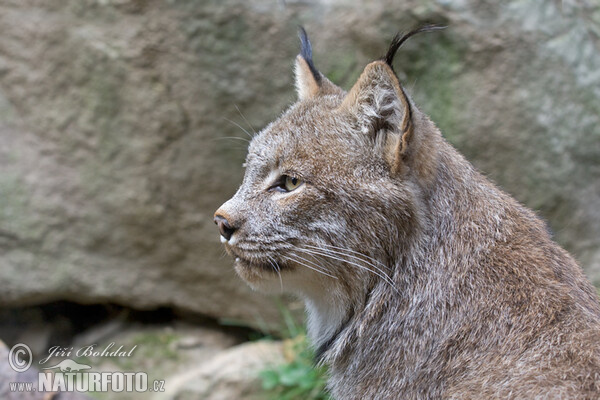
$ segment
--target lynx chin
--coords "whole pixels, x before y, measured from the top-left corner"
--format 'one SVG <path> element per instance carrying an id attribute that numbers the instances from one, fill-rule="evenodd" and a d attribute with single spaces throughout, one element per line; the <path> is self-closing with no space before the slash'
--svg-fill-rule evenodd
<path id="1" fill-rule="evenodd" d="M 294 64 L 298 101 L 254 137 L 249 146 L 244 180 L 237 193 L 214 213 L 225 248 L 235 260 L 235 270 L 252 288 L 265 292 L 291 292 L 305 300 L 309 335 L 317 351 L 318 361 L 329 365 L 329 389 L 335 399 L 600 399 L 600 306 L 597 294 L 572 257 L 553 241 L 543 221 L 485 178 L 444 139 L 436 126 L 408 97 L 391 64 L 397 49 L 412 35 L 438 28 L 429 25 L 395 37 L 385 57 L 368 64 L 348 93 L 327 79 L 313 64 L 311 46 L 304 29 L 300 29 L 301 51 Z"/>

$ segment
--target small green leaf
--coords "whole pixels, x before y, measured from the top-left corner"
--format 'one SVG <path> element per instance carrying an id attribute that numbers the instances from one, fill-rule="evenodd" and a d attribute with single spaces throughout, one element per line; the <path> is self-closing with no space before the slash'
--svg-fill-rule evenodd
<path id="1" fill-rule="evenodd" d="M 278 374 L 274 371 L 270 370 L 262 370 L 259 375 L 262 379 L 262 386 L 264 390 L 271 390 L 278 386 L 280 382 L 279 383 L 279 378 Z"/>

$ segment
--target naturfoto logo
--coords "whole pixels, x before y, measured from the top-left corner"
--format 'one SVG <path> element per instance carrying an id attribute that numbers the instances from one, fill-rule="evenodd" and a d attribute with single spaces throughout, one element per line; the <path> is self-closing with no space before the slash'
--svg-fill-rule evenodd
<path id="1" fill-rule="evenodd" d="M 52 357 L 65 358 L 62 361 L 40 368 L 46 372 L 39 372 L 37 385 L 32 382 L 12 382 L 9 384 L 11 392 L 59 392 L 63 391 L 92 392 L 164 392 L 164 380 L 154 380 L 150 386 L 147 372 L 104 372 L 90 371 L 92 366 L 78 362 L 68 357 L 131 357 L 137 345 L 125 350 L 124 346 L 116 346 L 114 342 L 101 349 L 95 344 L 79 348 L 54 346 L 48 350 L 49 355 L 37 363 L 44 366 Z M 11 368 L 17 372 L 25 372 L 32 366 L 33 357 L 30 347 L 20 342 L 10 350 L 8 360 Z"/>

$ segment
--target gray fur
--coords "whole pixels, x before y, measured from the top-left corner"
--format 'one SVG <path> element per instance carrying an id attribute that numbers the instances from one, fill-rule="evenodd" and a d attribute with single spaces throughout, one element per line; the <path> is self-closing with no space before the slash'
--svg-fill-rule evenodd
<path id="1" fill-rule="evenodd" d="M 235 269 L 253 288 L 267 292 L 288 291 L 306 299 L 309 335 L 331 372 L 329 387 L 335 399 L 365 399 L 600 398 L 600 307 L 597 294 L 571 256 L 552 241 L 543 222 L 535 214 L 491 183 L 443 139 L 437 127 L 412 104 L 404 94 L 392 69 L 383 60 L 369 64 L 354 87 L 347 93 L 326 80 L 303 91 L 302 99 L 257 135 L 250 144 L 244 181 L 237 193 L 216 212 L 236 227 L 233 243 L 224 243 L 228 252 L 237 259 Z M 305 183 L 289 193 L 270 190 L 270 177 L 284 174 L 300 178 Z M 299 85 L 310 85 L 310 71 L 297 63 L 296 72 Z"/>

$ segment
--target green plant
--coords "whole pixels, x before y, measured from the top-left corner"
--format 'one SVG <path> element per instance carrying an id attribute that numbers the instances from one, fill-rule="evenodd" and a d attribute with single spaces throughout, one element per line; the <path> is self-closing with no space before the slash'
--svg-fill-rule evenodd
<path id="1" fill-rule="evenodd" d="M 325 366 L 316 366 L 314 362 L 314 353 L 310 347 L 307 339 L 304 327 L 296 323 L 290 311 L 281 305 L 280 308 L 285 324 L 283 350 L 285 363 L 271 366 L 258 373 L 262 380 L 262 386 L 270 398 L 275 400 L 329 400 L 330 398 L 326 391 L 327 372 Z"/>
<path id="2" fill-rule="evenodd" d="M 260 372 L 260 376 L 262 380 L 262 387 L 273 399 L 282 400 L 325 400 L 330 399 L 325 390 L 326 382 L 326 367 L 314 366 L 314 355 L 307 342 L 306 334 L 300 334 L 293 338 L 284 340 L 284 355 L 287 362 L 281 365 L 275 365 Z"/>

